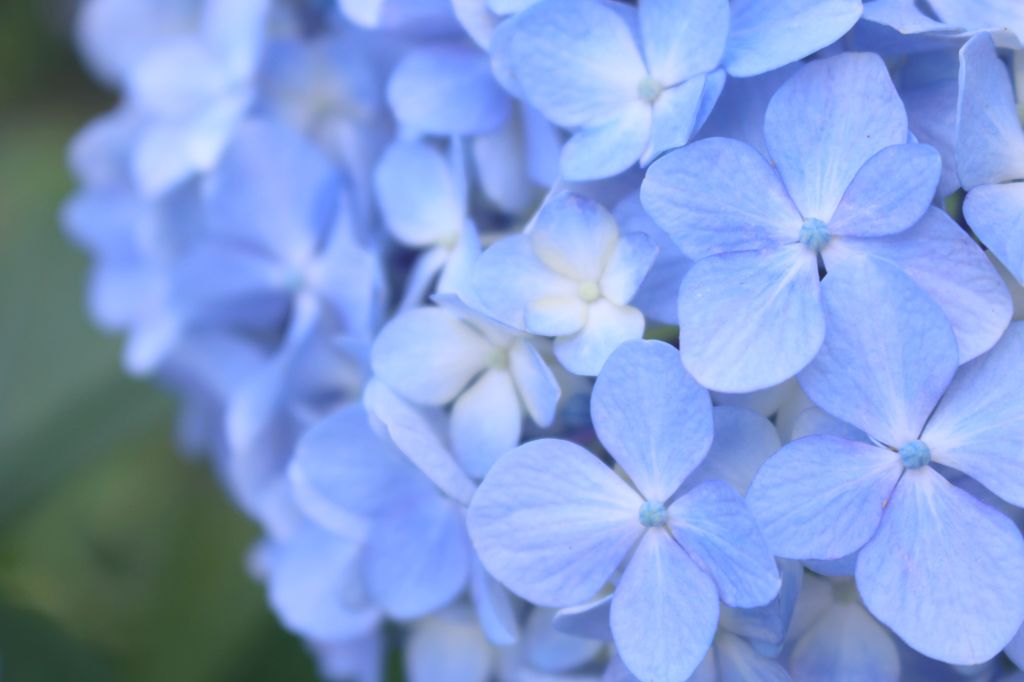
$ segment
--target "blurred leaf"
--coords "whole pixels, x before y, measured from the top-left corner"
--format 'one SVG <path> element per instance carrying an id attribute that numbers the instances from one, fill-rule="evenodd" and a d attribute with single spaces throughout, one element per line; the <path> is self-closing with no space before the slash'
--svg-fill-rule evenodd
<path id="1" fill-rule="evenodd" d="M 109 682 L 113 679 L 107 667 L 80 643 L 67 636 L 58 626 L 40 615 L 0 602 L 0 678 L 6 682 L 54 682 L 60 680 L 80 682 Z"/>

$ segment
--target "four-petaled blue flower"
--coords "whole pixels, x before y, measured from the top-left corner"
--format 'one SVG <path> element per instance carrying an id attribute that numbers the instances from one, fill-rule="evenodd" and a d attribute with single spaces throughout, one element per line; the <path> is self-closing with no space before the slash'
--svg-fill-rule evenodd
<path id="1" fill-rule="evenodd" d="M 468 512 L 469 532 L 485 566 L 515 593 L 544 606 L 572 606 L 594 597 L 626 562 L 611 603 L 610 623 L 617 651 L 631 671 L 643 680 L 686 679 L 706 655 L 719 621 L 719 599 L 732 606 L 751 607 L 768 603 L 779 590 L 780 580 L 775 563 L 740 495 L 727 483 L 709 480 L 679 495 L 680 486 L 706 456 L 713 437 L 710 396 L 682 368 L 672 347 L 658 341 L 633 341 L 622 345 L 609 359 L 594 388 L 591 410 L 599 439 L 632 482 L 632 486 L 592 454 L 571 442 L 545 439 L 525 444 L 501 457 L 477 490 Z"/>

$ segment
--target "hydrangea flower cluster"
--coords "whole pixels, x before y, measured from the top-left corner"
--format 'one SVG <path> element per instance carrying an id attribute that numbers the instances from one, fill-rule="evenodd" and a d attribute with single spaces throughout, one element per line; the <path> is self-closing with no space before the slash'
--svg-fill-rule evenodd
<path id="1" fill-rule="evenodd" d="M 396 650 L 411 682 L 775 682 L 1024 679 L 1024 580 L 1024 309 L 1024 3 L 1013 0 L 88 0 L 79 18 L 80 49 L 98 77 L 122 95 L 117 107 L 82 130 L 69 154 L 80 187 L 64 208 L 66 231 L 93 259 L 87 303 L 99 327 L 124 335 L 126 371 L 155 380 L 179 398 L 181 445 L 208 458 L 228 493 L 265 533 L 249 560 L 282 624 L 305 640 L 326 679 L 376 681 Z"/>

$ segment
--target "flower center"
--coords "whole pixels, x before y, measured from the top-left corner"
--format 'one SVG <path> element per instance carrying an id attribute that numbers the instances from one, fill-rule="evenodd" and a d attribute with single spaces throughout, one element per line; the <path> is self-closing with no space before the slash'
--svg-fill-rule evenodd
<path id="1" fill-rule="evenodd" d="M 807 218 L 800 229 L 799 236 L 799 241 L 809 249 L 819 253 L 830 241 L 831 236 L 824 222 L 816 218 Z"/>
<path id="2" fill-rule="evenodd" d="M 645 76 L 638 84 L 637 89 L 637 94 L 640 99 L 649 103 L 653 103 L 660 95 L 664 89 L 661 83 L 649 76 Z"/>
<path id="3" fill-rule="evenodd" d="M 495 347 L 490 352 L 487 359 L 487 364 L 490 368 L 497 369 L 503 369 L 507 367 L 508 363 L 508 359 L 506 349 Z"/>
<path id="4" fill-rule="evenodd" d="M 578 290 L 579 297 L 586 303 L 591 303 L 597 300 L 600 296 L 600 289 L 597 283 L 592 281 L 587 281 L 580 284 Z"/>
<path id="5" fill-rule="evenodd" d="M 915 469 L 920 468 L 929 464 L 931 460 L 930 448 L 921 440 L 914 440 L 907 443 L 900 448 L 899 453 L 902 462 L 905 467 L 911 469 Z"/>
<path id="6" fill-rule="evenodd" d="M 639 519 L 642 525 L 649 528 L 661 526 L 665 524 L 667 519 L 667 512 L 663 503 L 649 500 L 643 503 L 639 512 Z"/>

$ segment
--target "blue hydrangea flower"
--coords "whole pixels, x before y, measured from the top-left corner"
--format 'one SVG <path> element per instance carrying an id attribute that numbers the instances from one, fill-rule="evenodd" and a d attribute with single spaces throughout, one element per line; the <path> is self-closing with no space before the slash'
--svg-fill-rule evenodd
<path id="1" fill-rule="evenodd" d="M 1024 183 L 1016 182 L 1024 179 L 1024 133 L 1021 129 L 1011 83 L 1004 64 L 999 58 L 989 35 L 981 34 L 973 38 L 962 48 L 960 56 L 960 90 L 958 102 L 957 165 L 961 183 L 968 192 L 963 205 L 964 216 L 974 232 L 1019 281 L 1024 282 Z"/>
<path id="2" fill-rule="evenodd" d="M 719 599 L 736 606 L 756 606 L 770 602 L 781 586 L 774 562 L 739 494 L 725 482 L 706 482 L 676 498 L 675 493 L 708 452 L 712 437 L 710 397 L 684 372 L 672 347 L 660 342 L 636 341 L 627 343 L 612 355 L 596 382 L 592 402 L 593 421 L 601 441 L 629 477 L 635 489 L 593 455 L 571 442 L 547 439 L 527 443 L 501 457 L 481 484 L 468 511 L 468 529 L 483 563 L 494 576 L 514 592 L 541 606 L 570 606 L 593 598 L 635 547 L 616 586 L 610 609 L 610 625 L 619 654 L 633 673 L 643 679 L 685 679 L 698 666 L 711 644 L 719 618 Z"/>
<path id="3" fill-rule="evenodd" d="M 286 326 L 293 308 L 307 299 L 342 329 L 367 335 L 378 325 L 384 290 L 378 255 L 357 241 L 342 205 L 341 178 L 324 154 L 290 129 L 268 121 L 251 121 L 239 129 L 218 168 L 208 179 L 206 215 L 210 232 L 177 263 L 173 282 L 174 312 L 178 326 L 215 325 L 248 330 L 255 335 L 273 335 Z M 273 187 L 261 192 L 250 191 L 253 186 Z"/>
<path id="4" fill-rule="evenodd" d="M 912 647 L 930 657 L 958 664 L 980 663 L 1000 652 L 1024 621 L 1024 541 L 1015 525 L 1001 513 L 948 482 L 932 464 L 962 471 L 1013 505 L 1024 504 L 1024 482 L 1019 461 L 1024 450 L 1024 422 L 1017 417 L 1024 408 L 1014 377 L 1022 376 L 1024 326 L 1014 322 L 994 349 L 958 368 L 956 340 L 941 310 L 902 276 L 866 261 L 857 277 L 826 277 L 822 293 L 830 330 L 818 358 L 799 376 L 805 391 L 823 409 L 869 435 L 871 443 L 826 435 L 805 437 L 788 444 L 761 468 L 747 496 L 773 550 L 784 557 L 838 559 L 860 550 L 856 560 L 856 582 L 868 610 Z"/>
<path id="5" fill-rule="evenodd" d="M 575 132 L 562 150 L 562 175 L 569 180 L 599 179 L 620 173 L 640 160 L 645 164 L 667 149 L 684 145 L 709 114 L 724 84 L 726 70 L 735 76 L 750 76 L 783 66 L 833 42 L 852 26 L 860 14 L 860 3 L 843 0 L 820 2 L 793 0 L 782 4 L 747 1 L 705 0 L 681 3 L 670 0 L 641 0 L 636 10 L 627 5 L 589 0 L 545 0 L 516 16 L 514 34 L 509 39 L 509 61 L 527 101 L 556 123 Z M 777 26 L 786 21 L 785 42 Z"/>
<path id="6" fill-rule="evenodd" d="M 130 72 L 127 83 L 129 100 L 149 117 L 145 130 L 134 151 L 133 162 L 137 183 L 143 192 L 151 196 L 167 191 L 198 173 L 210 170 L 216 163 L 251 104 L 255 95 L 254 80 L 263 47 L 270 0 L 207 0 L 202 6 L 197 29 L 150 52 Z"/>
<path id="7" fill-rule="evenodd" d="M 644 207 L 695 263 L 684 279 L 679 292 L 680 350 L 685 366 L 704 386 L 736 394 L 775 385 L 794 375 L 815 356 L 826 334 L 820 301 L 819 266 L 833 272 L 867 258 L 897 265 L 942 304 L 958 331 L 965 361 L 988 349 L 998 338 L 1009 319 L 1009 301 L 997 276 L 983 256 L 940 211 L 929 211 L 941 170 L 940 156 L 929 146 L 909 142 L 906 113 L 881 59 L 870 54 L 845 54 L 806 65 L 774 94 L 765 115 L 765 139 L 771 163 L 749 145 L 723 138 L 705 139 L 669 154 L 651 165 L 640 192 Z M 982 310 L 966 300 L 986 300 Z"/>
<path id="8" fill-rule="evenodd" d="M 535 346 L 520 333 L 478 315 L 460 314 L 441 307 L 411 309 L 399 314 L 383 327 L 374 343 L 371 360 L 374 373 L 397 393 L 417 404 L 435 406 L 452 404 L 449 435 L 455 457 L 471 477 L 482 478 L 497 457 L 520 443 L 524 409 L 538 426 L 545 427 L 552 423 L 560 394 L 559 384 Z"/>
<path id="9" fill-rule="evenodd" d="M 459 505 L 442 494 L 405 457 L 386 437 L 377 434 L 371 427 L 366 410 L 357 403 L 341 409 L 309 430 L 299 444 L 289 474 L 301 506 L 325 527 L 352 532 L 352 517 L 364 519 L 367 526 L 360 561 L 360 576 L 370 599 L 392 617 L 405 619 L 423 616 L 452 601 L 467 585 L 472 554 Z"/>
<path id="10" fill-rule="evenodd" d="M 469 278 L 472 265 L 481 251 L 476 227 L 469 218 L 465 167 L 462 162 L 462 146 L 454 141 L 447 156 L 428 142 L 418 141 L 396 141 L 383 152 L 374 172 L 374 186 L 378 204 L 388 231 L 399 244 L 422 251 L 408 275 L 400 309 L 419 304 L 430 291 L 462 293 L 459 285 Z"/>
<path id="11" fill-rule="evenodd" d="M 547 201 L 526 233 L 503 239 L 482 254 L 475 265 L 473 279 L 475 291 L 486 310 L 502 322 L 537 335 L 555 337 L 554 354 L 566 369 L 579 375 L 596 375 L 609 355 L 623 342 L 642 337 L 645 317 L 638 310 L 628 305 L 653 264 L 657 249 L 643 233 L 622 234 L 613 216 L 596 202 L 577 195 L 560 193 Z"/>

